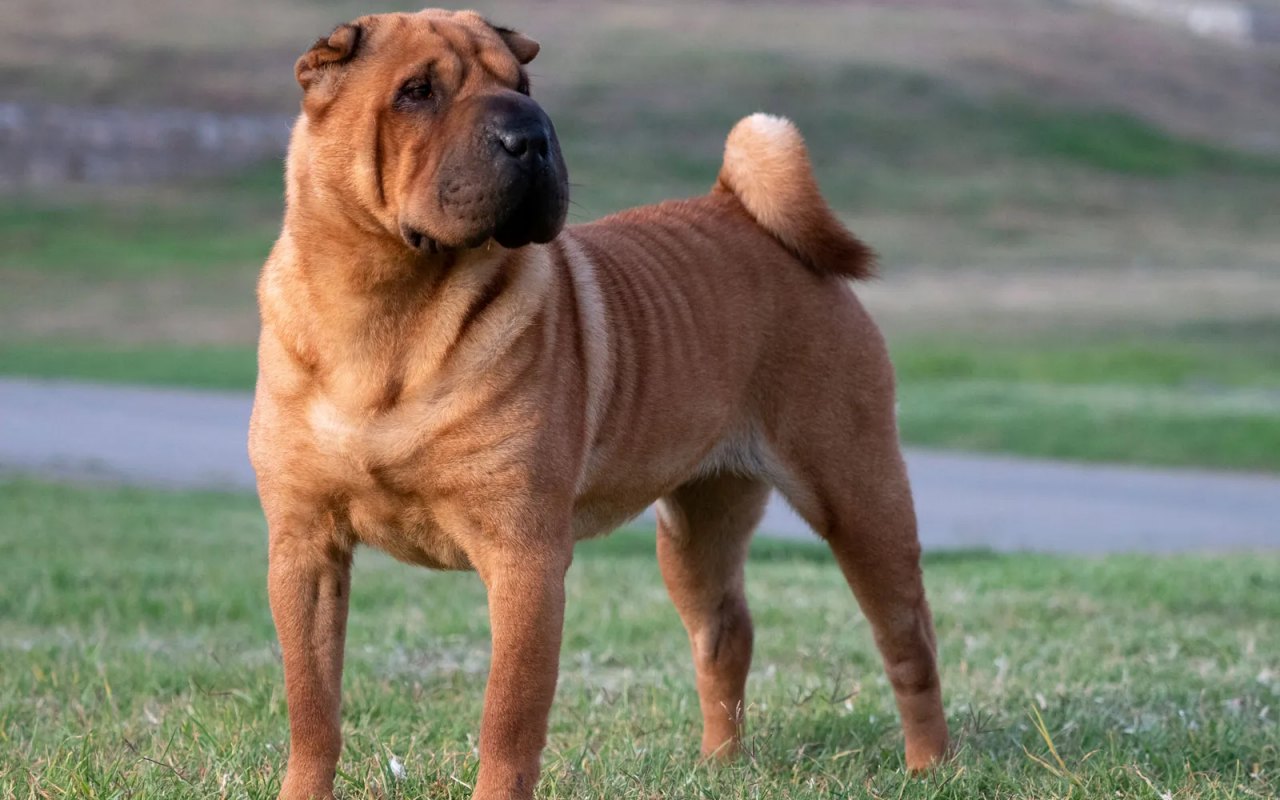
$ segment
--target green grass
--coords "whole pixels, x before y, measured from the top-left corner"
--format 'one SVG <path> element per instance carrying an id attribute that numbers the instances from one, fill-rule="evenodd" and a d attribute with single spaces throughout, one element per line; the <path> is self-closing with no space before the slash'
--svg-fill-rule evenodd
<path id="1" fill-rule="evenodd" d="M 1061 459 L 1266 471 L 1280 471 L 1280 390 L 1244 392 L 1154 390 L 1120 386 L 1064 386 L 1060 384 L 973 380 L 905 382 L 900 391 L 900 425 L 904 441 L 920 445 Z"/>
<path id="2" fill-rule="evenodd" d="M 250 346 L 204 346 L 179 347 L 159 345 L 70 344 L 63 342 L 0 343 L 0 374 L 16 375 L 36 378 L 69 378 L 110 383 L 123 383 L 210 389 L 251 389 L 256 379 L 256 351 Z"/>
<path id="3" fill-rule="evenodd" d="M 900 379 L 908 382 L 936 380 L 947 381 L 980 380 L 1072 385 L 1125 384 L 1130 386 L 1173 389 L 1190 386 L 1222 390 L 1245 387 L 1267 387 L 1280 389 L 1280 352 L 1269 346 L 1269 340 L 1280 337 L 1280 321 L 1223 326 L 1215 330 L 1196 325 L 1192 331 L 1116 334 L 1104 340 L 1080 335 L 1013 340 L 1007 337 L 949 341 L 910 339 L 893 343 L 894 364 Z"/>
<path id="4" fill-rule="evenodd" d="M 696 764 L 697 710 L 686 638 L 658 577 L 650 533 L 631 532 L 583 545 L 568 578 L 568 605 L 561 677 L 539 797 L 934 798 L 1264 798 L 1280 790 L 1277 708 L 1280 703 L 1280 557 L 1274 555 L 1092 559 L 959 553 L 927 557 L 925 570 L 937 623 L 947 706 L 958 750 L 954 760 L 924 779 L 905 777 L 892 699 L 865 623 L 823 547 L 757 541 L 749 568 L 748 588 L 757 625 L 757 651 L 749 687 L 749 758 L 719 770 Z M 247 496 L 63 487 L 10 481 L 0 493 L 0 797 L 274 797 L 287 746 L 280 668 L 265 595 L 265 530 L 254 500 Z M 339 784 L 343 797 L 466 798 L 477 767 L 474 747 L 488 653 L 484 594 L 473 574 L 431 574 L 365 551 L 357 560 L 345 686 L 345 739 Z M 392 778 L 387 761 L 393 754 L 406 765 L 404 780 Z"/>
<path id="5" fill-rule="evenodd" d="M 1280 174 L 1280 160 L 1245 154 L 1210 144 L 1173 136 L 1155 126 L 1129 115 L 1113 112 L 1050 112 L 1023 104 L 1011 104 L 1003 113 L 1017 124 L 1012 131 L 1024 144 L 1028 155 L 1059 159 L 1107 172 L 1164 177 L 1221 170 L 1234 171 L 1255 171 L 1270 175 Z"/>
<path id="6" fill-rule="evenodd" d="M 215 270 L 262 263 L 278 233 L 283 205 L 282 164 L 275 160 L 227 177 L 145 189 L 136 187 L 108 192 L 91 189 L 67 194 L 25 193 L 0 197 L 0 240 L 5 243 L 6 267 L 44 273 L 55 272 L 80 277 L 144 280 L 159 274 L 200 274 Z"/>
<path id="7" fill-rule="evenodd" d="M 1107 340 L 1033 336 L 1016 344 L 1004 339 L 901 342 L 892 349 L 899 378 L 900 423 L 903 439 L 914 444 L 1054 458 L 1271 471 L 1280 471 L 1280 352 L 1268 345 L 1267 325 L 1243 325 L 1216 332 L 1200 329 L 1134 338 L 1120 335 Z"/>

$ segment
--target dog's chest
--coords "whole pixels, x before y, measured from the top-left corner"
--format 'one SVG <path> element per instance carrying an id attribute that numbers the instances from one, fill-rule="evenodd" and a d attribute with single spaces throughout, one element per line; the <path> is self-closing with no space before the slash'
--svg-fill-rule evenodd
<path id="1" fill-rule="evenodd" d="M 332 468 L 343 471 L 369 472 L 405 464 L 420 455 L 417 451 L 423 443 L 425 431 L 415 432 L 403 409 L 387 411 L 366 407 L 350 408 L 320 394 L 307 404 L 305 434 L 314 452 Z"/>
<path id="2" fill-rule="evenodd" d="M 467 559 L 449 536 L 433 503 L 432 447 L 434 427 L 429 409 L 421 401 L 389 410 L 347 409 L 327 397 L 318 396 L 309 403 L 302 432 L 308 442 L 309 468 L 329 496 L 334 498 L 338 520 L 359 541 L 387 552 L 401 560 L 437 568 L 467 568 Z"/>
<path id="3" fill-rule="evenodd" d="M 357 541 L 383 550 L 401 560 L 435 568 L 464 569 L 471 567 L 462 545 L 478 526 L 474 509 L 494 507 L 504 493 L 502 475 L 511 473 L 511 463 L 526 460 L 529 429 L 513 424 L 508 416 L 490 413 L 480 397 L 459 391 L 449 394 L 424 392 L 403 397 L 393 409 L 368 406 L 347 407 L 319 393 L 311 399 L 294 430 L 308 442 L 300 452 L 302 465 L 312 477 L 312 484 L 336 505 L 337 519 Z"/>

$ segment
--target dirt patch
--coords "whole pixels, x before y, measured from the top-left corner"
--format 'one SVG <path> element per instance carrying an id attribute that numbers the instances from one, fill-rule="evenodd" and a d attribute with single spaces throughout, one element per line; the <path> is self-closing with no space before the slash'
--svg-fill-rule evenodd
<path id="1" fill-rule="evenodd" d="M 259 325 L 254 296 L 257 267 L 244 267 L 216 277 L 197 278 L 187 274 L 149 277 L 145 280 L 89 282 L 80 277 L 34 273 L 22 270 L 0 270 L 0 283 L 12 290 L 13 303 L 0 301 L 0 338 L 15 340 L 71 340 L 105 342 L 113 344 L 224 345 L 246 345 L 255 342 Z"/>
<path id="2" fill-rule="evenodd" d="M 1013 271 L 957 270 L 900 270 L 887 275 L 881 280 L 858 285 L 857 292 L 874 315 L 893 333 L 907 334 L 943 331 L 1084 329 L 1145 327 L 1170 327 L 1203 320 L 1274 318 L 1280 290 L 1280 274 L 1254 270 L 1213 269 L 1187 270 L 1123 268 L 1115 269 Z"/>

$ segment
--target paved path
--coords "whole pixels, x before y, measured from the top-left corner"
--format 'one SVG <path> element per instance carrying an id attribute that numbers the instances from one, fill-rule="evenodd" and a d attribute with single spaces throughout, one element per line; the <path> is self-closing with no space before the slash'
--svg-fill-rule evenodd
<path id="1" fill-rule="evenodd" d="M 1069 464 L 1009 458 L 908 450 L 908 458 L 926 549 L 969 548 L 1085 553 L 1280 548 L 1280 477 Z M 254 488 L 254 479 L 245 454 L 245 433 L 252 399 L 246 394 L 107 386 L 62 382 L 0 380 L 0 470 L 74 479 L 100 479 L 166 487 Z M 808 531 L 783 502 L 774 499 L 761 531 L 781 536 L 808 537 Z"/>

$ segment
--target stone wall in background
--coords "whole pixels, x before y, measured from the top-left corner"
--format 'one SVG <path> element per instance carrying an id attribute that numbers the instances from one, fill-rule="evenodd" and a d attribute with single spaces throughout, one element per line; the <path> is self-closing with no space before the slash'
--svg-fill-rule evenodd
<path id="1" fill-rule="evenodd" d="M 0 102 L 0 188 L 47 186 L 74 183 L 140 183 L 177 177 L 208 175 L 284 155 L 292 122 L 291 116 L 225 114 L 176 109 L 136 109 L 44 106 Z"/>
<path id="2" fill-rule="evenodd" d="M 1132 15 L 1181 26 L 1197 35 L 1242 46 L 1280 43 L 1280 12 L 1238 0 L 1077 0 L 1089 4 L 1113 8 Z"/>

